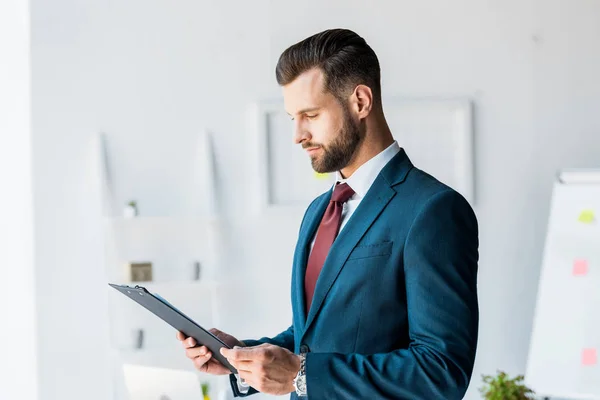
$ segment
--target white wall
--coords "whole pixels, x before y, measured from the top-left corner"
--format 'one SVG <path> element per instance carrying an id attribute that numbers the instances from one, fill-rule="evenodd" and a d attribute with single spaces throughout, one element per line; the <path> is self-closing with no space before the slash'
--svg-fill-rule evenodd
<path id="1" fill-rule="evenodd" d="M 94 50 L 87 31 L 96 30 L 95 35 L 102 34 L 90 11 L 79 7 L 78 2 L 64 3 L 31 2 L 32 35 L 32 86 L 35 211 L 36 267 L 37 298 L 40 399 L 112 399 L 107 355 L 108 327 L 105 276 L 101 267 L 103 254 L 100 218 L 100 197 L 95 185 L 96 173 L 94 159 L 96 152 L 91 139 L 96 128 L 95 107 L 90 103 L 96 94 L 89 89 L 96 84 L 95 72 L 98 68 L 90 57 Z"/>
<path id="2" fill-rule="evenodd" d="M 0 190 L 0 209 L 2 213 L 0 225 L 0 270 L 2 286 L 0 290 L 0 313 L 1 317 L 0 338 L 0 399 L 14 399 L 33 400 L 37 399 L 38 380 L 37 375 L 34 262 L 32 157 L 31 140 L 31 111 L 30 28 L 29 5 L 27 1 L 12 0 L 0 2 L 0 181 L 2 186 Z"/>
<path id="3" fill-rule="evenodd" d="M 38 282 L 40 386 L 43 399 L 77 399 L 84 390 L 88 399 L 109 399 L 105 382 L 108 376 L 102 350 L 107 340 L 100 226 L 97 217 L 99 196 L 93 185 L 90 161 L 92 134 L 105 130 L 116 152 L 130 142 L 138 143 L 142 152 L 147 140 L 190 135 L 205 127 L 214 132 L 221 204 L 230 221 L 230 249 L 223 277 L 239 272 L 287 286 L 292 251 L 301 215 L 262 220 L 247 214 L 243 199 L 254 189 L 247 183 L 249 141 L 245 124 L 246 105 L 257 99 L 281 97 L 273 73 L 278 56 L 285 47 L 317 31 L 336 26 L 350 27 L 366 37 L 379 56 L 383 69 L 383 88 L 386 95 L 469 95 L 476 100 L 476 208 L 481 230 L 480 296 L 481 324 L 480 342 L 474 382 L 467 398 L 476 399 L 480 373 L 493 373 L 498 367 L 512 373 L 524 373 L 552 179 L 557 167 L 600 164 L 599 115 L 593 110 L 600 100 L 600 84 L 594 72 L 600 70 L 598 19 L 600 5 L 590 0 L 528 0 L 490 1 L 462 0 L 382 1 L 367 7 L 361 1 L 239 2 L 95 1 L 57 0 L 53 2 L 32 1 L 34 138 L 36 195 L 36 269 Z M 158 162 L 167 166 L 177 162 L 178 152 L 168 152 Z M 233 322 L 223 328 L 235 329 Z"/>

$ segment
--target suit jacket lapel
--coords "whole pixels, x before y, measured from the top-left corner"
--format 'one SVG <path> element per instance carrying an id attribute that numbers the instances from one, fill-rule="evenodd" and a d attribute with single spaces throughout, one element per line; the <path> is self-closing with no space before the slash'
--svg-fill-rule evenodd
<path id="1" fill-rule="evenodd" d="M 392 187 L 403 182 L 413 166 L 405 152 L 402 148 L 399 153 L 387 164 L 376 179 L 373 184 L 332 245 L 316 284 L 311 307 L 304 325 L 300 323 L 304 321 L 305 310 L 304 289 L 304 275 L 307 259 L 307 246 L 305 246 L 301 265 L 302 277 L 296 280 L 302 282 L 301 288 L 297 286 L 296 290 L 302 297 L 301 310 L 295 310 L 297 315 L 303 318 L 297 322 L 299 326 L 304 326 L 303 330 L 299 335 L 300 340 L 314 320 L 332 286 L 343 268 L 348 257 L 354 248 L 396 193 Z M 320 206 L 310 227 L 311 238 L 318 226 L 330 198 L 330 194 Z"/>
<path id="2" fill-rule="evenodd" d="M 293 291 L 293 311 L 295 326 L 299 328 L 304 327 L 306 316 L 305 292 L 304 287 L 306 268 L 311 242 L 317 230 L 331 197 L 332 191 L 330 191 L 317 200 L 316 204 L 312 207 L 314 211 L 309 211 L 305 217 L 305 221 L 299 235 L 294 257 L 294 271 L 292 287 Z M 304 332 L 299 332 L 301 336 Z"/>
<path id="3" fill-rule="evenodd" d="M 304 332 L 306 332 L 321 307 L 326 296 L 343 267 L 350 253 L 381 212 L 396 193 L 380 175 L 375 181 L 373 185 L 361 202 L 359 206 L 352 215 L 334 242 L 327 257 L 316 284 L 313 300 L 304 328 Z"/>

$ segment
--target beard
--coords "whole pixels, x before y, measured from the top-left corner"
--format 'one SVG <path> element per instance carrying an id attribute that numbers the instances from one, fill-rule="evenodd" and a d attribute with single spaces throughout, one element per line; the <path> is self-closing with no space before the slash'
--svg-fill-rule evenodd
<path id="1" fill-rule="evenodd" d="M 344 120 L 342 128 L 337 136 L 328 145 L 320 145 L 308 143 L 303 146 L 304 148 L 315 147 L 319 146 L 322 150 L 322 157 L 311 157 L 312 168 L 319 173 L 329 173 L 341 170 L 350 163 L 363 137 L 361 133 L 360 125 L 356 123 L 351 119 L 349 111 L 345 108 L 344 113 Z"/>

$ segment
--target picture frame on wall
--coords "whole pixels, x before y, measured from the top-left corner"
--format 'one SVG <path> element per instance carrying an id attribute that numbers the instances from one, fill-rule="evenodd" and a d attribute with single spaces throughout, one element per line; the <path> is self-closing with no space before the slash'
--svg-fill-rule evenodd
<path id="1" fill-rule="evenodd" d="M 311 165 L 309 157 L 299 144 L 294 144 L 294 124 L 284 107 L 283 100 L 274 100 L 254 103 L 250 108 L 250 114 L 252 133 L 249 137 L 251 150 L 255 192 L 256 209 L 260 212 L 304 212 L 313 199 L 331 188 L 335 180 L 335 174 L 319 174 L 315 172 Z"/>
<path id="2" fill-rule="evenodd" d="M 471 99 L 459 97 L 450 98 L 436 97 L 392 97 L 382 99 L 386 119 L 394 137 L 400 146 L 404 148 L 408 156 L 416 167 L 423 170 L 460 193 L 474 206 L 475 200 L 475 180 L 474 171 L 475 167 L 474 138 L 474 106 Z"/>

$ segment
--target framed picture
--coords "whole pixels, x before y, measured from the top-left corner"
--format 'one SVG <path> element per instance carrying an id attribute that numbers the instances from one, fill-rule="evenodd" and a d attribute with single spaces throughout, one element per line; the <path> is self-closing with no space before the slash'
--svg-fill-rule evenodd
<path id="1" fill-rule="evenodd" d="M 260 212 L 269 211 L 304 211 L 314 198 L 330 189 L 335 180 L 335 174 L 318 174 L 313 170 L 309 157 L 301 147 L 293 142 L 294 126 L 290 116 L 286 112 L 282 101 L 268 101 L 254 104 L 251 108 L 251 115 L 253 132 L 250 136 L 254 171 L 252 175 L 256 177 L 255 186 L 257 188 L 256 205 Z"/>
<path id="2" fill-rule="evenodd" d="M 407 154 L 415 166 L 423 170 L 459 192 L 473 205 L 475 197 L 474 180 L 474 159 L 473 106 L 469 99 L 456 98 L 383 98 L 383 106 L 387 121 L 394 137 Z"/>

